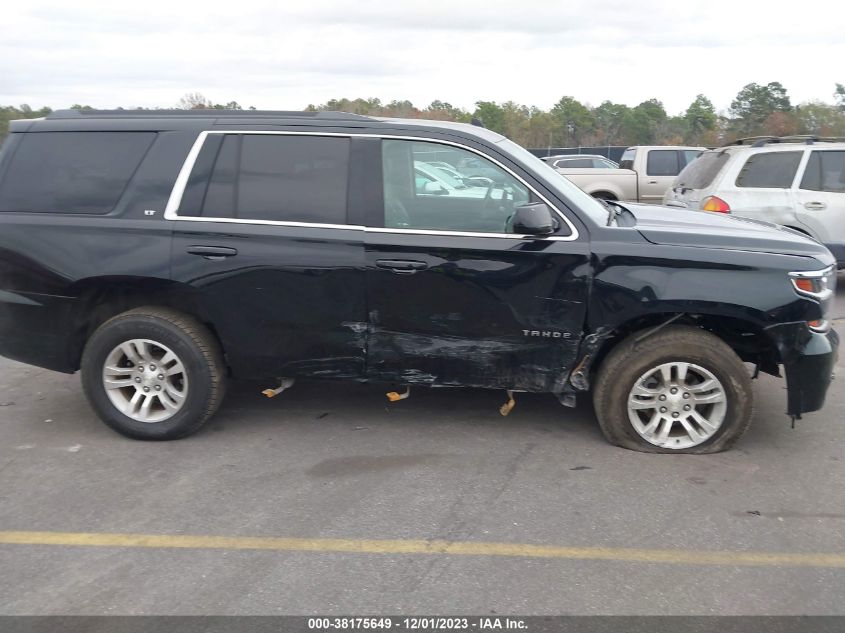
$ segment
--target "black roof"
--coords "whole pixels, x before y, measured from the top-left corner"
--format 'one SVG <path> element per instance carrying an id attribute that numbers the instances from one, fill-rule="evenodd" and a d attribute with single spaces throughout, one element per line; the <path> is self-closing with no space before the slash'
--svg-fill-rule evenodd
<path id="1" fill-rule="evenodd" d="M 475 125 L 439 120 L 374 117 L 351 113 L 331 111 L 291 111 L 229 110 L 206 108 L 191 110 L 61 110 L 55 111 L 40 119 L 30 119 L 11 121 L 11 132 L 37 131 L 127 129 L 128 125 L 135 129 L 211 129 L 214 125 L 218 130 L 222 125 L 241 126 L 308 126 L 344 129 L 355 128 L 374 128 L 401 132 L 402 128 L 420 132 L 427 131 L 464 137 L 480 138 L 493 143 L 501 141 L 504 137 L 497 133 Z"/>
<path id="2" fill-rule="evenodd" d="M 216 119 L 221 118 L 282 118 L 286 119 L 299 118 L 346 121 L 351 120 L 377 120 L 371 117 L 350 113 L 334 111 L 288 111 L 242 110 L 203 108 L 196 109 L 172 109 L 128 110 L 124 109 L 110 110 L 85 109 L 81 110 L 75 109 L 58 110 L 48 114 L 45 118 L 51 119 L 105 118 L 109 119 L 118 118 L 161 118 L 190 117 Z"/>

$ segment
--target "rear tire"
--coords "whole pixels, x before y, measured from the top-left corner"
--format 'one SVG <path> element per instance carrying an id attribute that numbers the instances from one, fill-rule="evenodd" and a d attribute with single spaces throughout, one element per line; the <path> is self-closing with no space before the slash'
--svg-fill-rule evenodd
<path id="1" fill-rule="evenodd" d="M 605 359 L 598 373 L 593 397 L 595 410 L 601 430 L 609 442 L 631 450 L 656 453 L 713 453 L 726 450 L 740 439 L 750 425 L 753 402 L 751 379 L 742 361 L 729 346 L 713 334 L 692 326 L 669 326 L 637 342 L 642 332 L 633 334 L 617 345 Z"/>
<path id="2" fill-rule="evenodd" d="M 222 401 L 225 390 L 225 366 L 221 350 L 215 338 L 207 328 L 194 318 L 169 308 L 155 307 L 142 307 L 122 313 L 102 324 L 87 341 L 81 361 L 81 373 L 83 389 L 91 405 L 105 424 L 122 435 L 140 440 L 169 440 L 183 438 L 195 432 L 212 416 Z"/>

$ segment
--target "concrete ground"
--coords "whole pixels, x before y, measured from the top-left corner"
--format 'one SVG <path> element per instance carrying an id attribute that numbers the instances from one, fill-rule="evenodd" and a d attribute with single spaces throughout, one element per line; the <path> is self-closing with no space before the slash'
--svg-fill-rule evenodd
<path id="1" fill-rule="evenodd" d="M 603 441 L 586 400 L 575 410 L 563 409 L 552 396 L 522 395 L 509 418 L 497 414 L 504 394 L 477 390 L 415 390 L 407 401 L 389 405 L 380 386 L 304 381 L 273 401 L 263 398 L 258 384 L 234 385 L 221 411 L 198 436 L 174 443 L 142 443 L 115 435 L 92 415 L 77 378 L 0 360 L 0 613 L 7 614 L 710 614 L 845 614 L 845 390 L 835 381 L 825 409 L 789 428 L 782 380 L 763 376 L 755 383 L 756 411 L 751 430 L 734 451 L 711 456 L 645 455 L 613 447 Z M 836 316 L 845 316 L 845 278 L 841 277 Z M 158 541 L 125 534 L 158 535 Z"/>

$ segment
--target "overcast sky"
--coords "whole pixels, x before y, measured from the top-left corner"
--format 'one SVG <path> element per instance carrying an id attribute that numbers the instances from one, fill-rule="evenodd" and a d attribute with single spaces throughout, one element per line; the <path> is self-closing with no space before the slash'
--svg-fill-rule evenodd
<path id="1" fill-rule="evenodd" d="M 337 97 L 377 97 L 384 101 L 407 99 L 422 108 L 436 98 L 471 110 L 476 100 L 514 101 L 547 109 L 565 94 L 595 106 L 606 100 L 634 105 L 653 96 L 661 100 L 672 115 L 683 111 L 699 92 L 710 97 L 718 109 L 725 109 L 745 83 L 781 81 L 794 103 L 815 99 L 831 102 L 836 82 L 845 83 L 845 7 L 840 0 L 806 0 L 788 3 L 741 0 L 594 0 L 590 2 L 559 0 L 401 0 L 370 2 L 363 0 L 229 1 L 221 4 L 209 0 L 36 2 L 2 2 L 0 14 L 0 104 L 65 107 L 77 102 L 98 107 L 172 107 L 186 92 L 199 92 L 215 102 L 234 101 L 261 109 L 299 109 Z"/>

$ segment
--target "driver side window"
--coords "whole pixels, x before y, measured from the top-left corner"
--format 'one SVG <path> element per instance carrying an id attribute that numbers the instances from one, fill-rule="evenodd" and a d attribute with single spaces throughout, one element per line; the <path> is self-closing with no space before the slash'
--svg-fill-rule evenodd
<path id="1" fill-rule="evenodd" d="M 528 189 L 512 175 L 492 162 L 472 152 L 454 147 L 431 142 L 385 139 L 382 143 L 385 227 L 466 232 L 511 233 L 510 220 L 515 208 L 532 201 Z"/>

